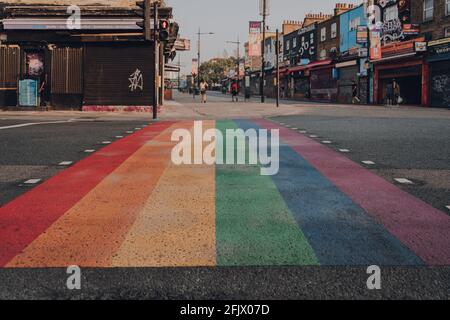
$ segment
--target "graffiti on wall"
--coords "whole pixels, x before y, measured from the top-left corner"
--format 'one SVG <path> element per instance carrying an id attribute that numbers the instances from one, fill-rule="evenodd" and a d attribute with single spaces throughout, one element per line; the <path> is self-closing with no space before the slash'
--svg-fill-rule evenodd
<path id="1" fill-rule="evenodd" d="M 129 87 L 132 93 L 133 92 L 138 91 L 138 89 L 141 91 L 143 91 L 143 85 L 144 87 L 143 78 L 142 72 L 138 69 L 136 69 L 136 71 L 130 75 L 129 79 L 128 79 L 130 83 Z"/>

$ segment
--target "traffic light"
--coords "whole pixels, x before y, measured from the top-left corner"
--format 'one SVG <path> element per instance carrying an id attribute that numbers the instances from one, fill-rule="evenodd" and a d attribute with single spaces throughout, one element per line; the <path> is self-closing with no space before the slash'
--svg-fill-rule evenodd
<path id="1" fill-rule="evenodd" d="M 168 20 L 160 20 L 159 23 L 159 39 L 164 42 L 169 40 L 170 34 L 169 30 L 170 26 L 170 24 Z"/>
<path id="2" fill-rule="evenodd" d="M 152 41 L 152 24 L 151 13 L 152 1 L 150 0 L 143 0 L 145 1 L 140 1 L 136 2 L 136 4 L 140 9 L 136 10 L 135 13 L 139 16 L 143 18 L 143 20 L 136 23 L 139 27 L 141 27 L 144 31 L 145 40 L 150 41 Z"/>

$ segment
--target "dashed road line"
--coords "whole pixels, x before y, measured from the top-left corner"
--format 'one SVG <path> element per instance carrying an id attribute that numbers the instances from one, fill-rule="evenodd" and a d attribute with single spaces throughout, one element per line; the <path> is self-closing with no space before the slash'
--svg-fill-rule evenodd
<path id="1" fill-rule="evenodd" d="M 375 162 L 371 161 L 362 161 L 363 164 L 370 165 L 375 165 Z"/>
<path id="2" fill-rule="evenodd" d="M 342 153 L 348 153 L 351 151 L 348 149 L 340 149 L 338 150 Z"/>
<path id="3" fill-rule="evenodd" d="M 69 166 L 73 164 L 73 162 L 71 161 L 64 161 L 60 163 L 59 162 L 59 166 Z"/>
<path id="4" fill-rule="evenodd" d="M 37 184 L 43 180 L 41 179 L 30 179 L 26 181 L 22 184 L 27 185 L 33 185 Z"/>
<path id="5" fill-rule="evenodd" d="M 324 144 L 332 144 L 332 141 L 326 140 L 321 142 Z"/>
<path id="6" fill-rule="evenodd" d="M 411 180 L 404 178 L 395 178 L 394 180 L 399 183 L 402 184 L 406 184 L 410 185 L 414 184 Z"/>
<path id="7" fill-rule="evenodd" d="M 87 149 L 89 150 L 86 150 L 83 152 L 88 153 L 93 153 L 97 150 L 91 149 Z"/>

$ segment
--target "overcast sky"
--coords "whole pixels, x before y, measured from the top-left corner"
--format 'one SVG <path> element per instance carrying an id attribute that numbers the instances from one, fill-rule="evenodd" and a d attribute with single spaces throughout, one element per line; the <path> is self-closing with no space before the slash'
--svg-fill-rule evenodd
<path id="1" fill-rule="evenodd" d="M 215 32 L 215 35 L 202 36 L 202 61 L 222 54 L 226 49 L 230 55 L 236 52 L 236 45 L 227 44 L 226 41 L 236 41 L 239 34 L 242 43 L 246 41 L 248 36 L 248 22 L 252 20 L 259 20 L 259 0 L 167 0 L 167 4 L 173 7 L 175 19 L 180 23 L 180 32 L 182 37 L 191 39 L 192 51 L 181 53 L 181 64 L 185 66 L 184 71 L 190 72 L 192 58 L 197 56 L 197 34 L 199 26 L 205 32 Z M 268 26 L 272 29 L 281 28 L 282 20 L 303 20 L 304 15 L 308 13 L 332 13 L 336 2 L 362 3 L 363 0 L 270 0 L 270 15 L 268 19 Z M 242 44 L 241 53 L 244 50 Z"/>

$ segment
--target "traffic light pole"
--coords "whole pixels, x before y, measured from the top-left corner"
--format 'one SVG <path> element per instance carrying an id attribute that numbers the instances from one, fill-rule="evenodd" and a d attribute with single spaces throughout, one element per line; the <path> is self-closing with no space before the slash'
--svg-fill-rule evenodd
<path id="1" fill-rule="evenodd" d="M 276 104 L 277 108 L 279 107 L 280 95 L 280 67 L 279 65 L 280 49 L 279 30 L 277 28 L 276 33 L 276 45 L 275 43 L 276 49 L 276 91 L 277 89 L 276 98 Z"/>
<path id="2" fill-rule="evenodd" d="M 153 118 L 155 121 L 158 117 L 158 97 L 157 97 L 159 89 L 159 72 L 156 71 L 160 68 L 158 68 L 159 53 L 158 48 L 158 35 L 157 31 L 158 27 L 158 6 L 157 2 L 153 2 L 154 24 L 153 37 L 154 55 L 155 73 L 154 71 L 155 77 L 155 82 L 153 86 Z"/>
<path id="3" fill-rule="evenodd" d="M 263 30 L 262 51 L 262 57 L 261 78 L 261 82 L 260 86 L 261 86 L 260 90 L 261 96 L 261 103 L 265 102 L 264 88 L 265 82 L 265 48 L 266 28 L 266 23 L 267 1 L 263 0 L 263 10 L 262 14 L 263 18 L 262 25 Z"/>

